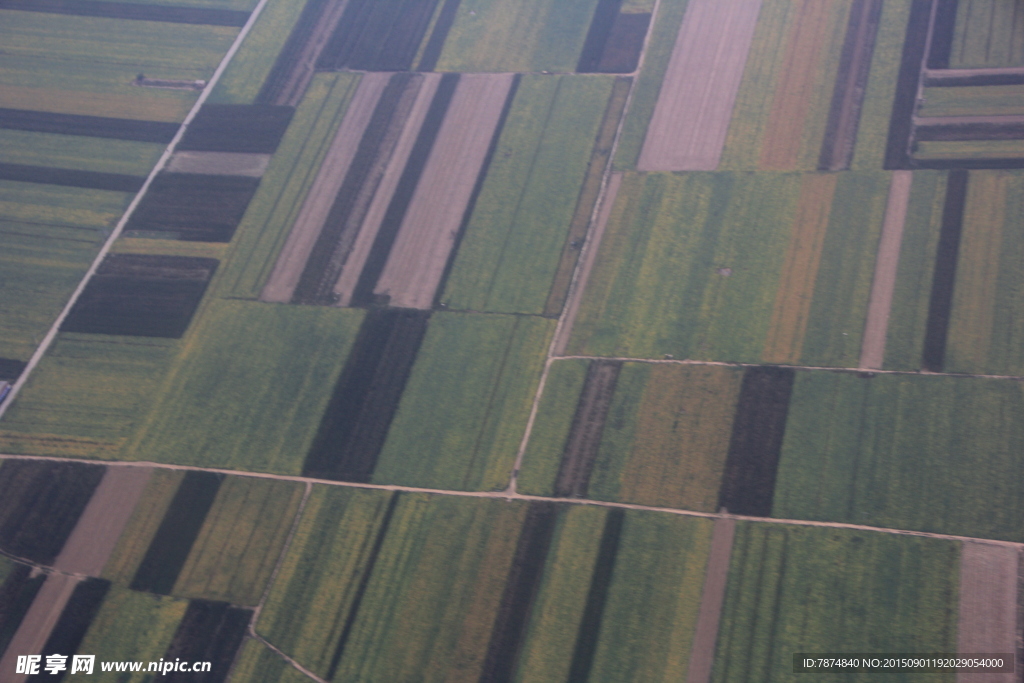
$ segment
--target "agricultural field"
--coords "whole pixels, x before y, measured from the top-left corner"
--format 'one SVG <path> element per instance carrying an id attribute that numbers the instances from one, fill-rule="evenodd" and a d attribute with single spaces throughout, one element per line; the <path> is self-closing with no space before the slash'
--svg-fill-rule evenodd
<path id="1" fill-rule="evenodd" d="M 737 525 L 711 680 L 717 683 L 793 680 L 793 652 L 956 652 L 959 544 L 954 541 L 889 535 L 862 531 L 741 523 Z M 848 675 L 848 680 L 906 680 L 903 672 Z M 933 674 L 935 680 L 954 682 L 957 673 Z"/>
<path id="2" fill-rule="evenodd" d="M 1019 382 L 970 378 L 891 375 L 864 376 L 829 372 L 799 372 L 794 384 L 771 513 L 776 518 L 833 521 L 1020 542 L 1024 537 L 1021 479 L 1022 473 L 1018 455 L 1024 445 L 1024 437 L 1018 417 L 1024 405 Z"/>
<path id="3" fill-rule="evenodd" d="M 457 14 L 436 67 L 440 71 L 491 72 L 523 71 L 574 72 L 598 0 L 463 0 L 459 5 Z"/>
<path id="4" fill-rule="evenodd" d="M 924 93 L 925 102 L 918 112 L 918 116 L 927 117 L 956 116 L 1018 116 L 1024 113 L 1024 95 L 1019 87 L 1011 87 L 996 85 L 981 85 L 979 86 L 935 87 L 925 88 Z M 1005 144 L 1009 141 L 999 141 Z"/>
<path id="5" fill-rule="evenodd" d="M 271 306 L 250 302 L 213 300 L 205 307 L 183 342 L 183 347 L 159 389 L 145 424 L 124 453 L 132 459 L 145 452 L 147 460 L 281 473 L 298 474 L 335 381 L 362 317 L 362 312 L 327 308 Z M 206 396 L 203 402 L 194 401 L 193 396 Z"/>
<path id="6" fill-rule="evenodd" d="M 1024 65 L 1024 38 L 1021 33 L 1024 28 L 1024 13 L 1018 5 L 1004 3 L 997 0 L 958 0 L 956 24 L 950 56 L 950 68 L 1012 67 Z"/>
<path id="7" fill-rule="evenodd" d="M 1021 349 L 1020 309 L 1022 305 L 1020 271 L 1015 265 L 1024 246 L 1019 230 L 1013 228 L 1018 222 L 1016 209 L 1024 198 L 1024 174 L 1020 171 L 973 171 L 969 174 L 967 196 L 958 259 L 944 366 L 945 371 L 1001 375 L 1024 375 L 1024 354 Z"/>
<path id="8" fill-rule="evenodd" d="M 505 488 L 517 452 L 554 325 L 551 321 L 526 316 L 464 315 L 444 312 L 433 315 L 374 472 L 371 482 L 466 490 L 491 490 Z M 437 396 L 446 396 L 446 401 L 438 402 Z"/>
<path id="9" fill-rule="evenodd" d="M 566 353 L 639 358 L 673 357 L 706 360 L 780 363 L 825 366 L 856 366 L 874 267 L 874 252 L 883 215 L 888 175 L 879 173 L 855 173 L 840 175 L 697 173 L 682 175 L 630 175 L 624 180 Z"/>
<path id="10" fill-rule="evenodd" d="M 164 151 L 164 144 L 57 134 L 40 133 L 17 130 L 0 130 L 0 159 L 5 163 L 21 164 L 75 170 L 146 176 Z"/>
<path id="11" fill-rule="evenodd" d="M 510 313 L 543 314 L 574 211 L 612 85 L 611 78 L 583 76 L 525 76 L 520 83 L 486 178 L 441 300 L 449 309 Z"/>
<path id="12" fill-rule="evenodd" d="M 710 532 L 710 522 L 654 514 L 610 512 L 586 507 L 558 507 L 421 495 L 316 488 L 256 631 L 310 670 L 332 680 L 399 680 L 414 673 L 428 680 L 476 680 L 496 666 L 517 681 L 561 681 L 572 671 L 590 681 L 651 680 L 656 673 L 667 677 L 684 670 L 694 626 Z"/>

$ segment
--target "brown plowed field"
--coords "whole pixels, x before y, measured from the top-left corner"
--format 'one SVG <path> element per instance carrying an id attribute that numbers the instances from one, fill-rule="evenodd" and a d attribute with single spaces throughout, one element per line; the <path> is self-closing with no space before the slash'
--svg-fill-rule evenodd
<path id="1" fill-rule="evenodd" d="M 383 73 L 364 75 L 313 184 L 308 193 L 294 225 L 260 297 L 262 301 L 286 303 L 290 301 L 311 252 L 341 186 L 380 96 L 392 75 Z"/>
<path id="2" fill-rule="evenodd" d="M 761 0 L 691 0 L 686 10 L 638 163 L 640 171 L 715 170 L 719 163 L 761 5 Z"/>
<path id="3" fill-rule="evenodd" d="M 428 309 L 432 307 L 435 295 L 460 229 L 467 206 L 481 170 L 513 82 L 513 74 L 467 74 L 461 78 L 388 260 L 375 289 L 374 294 L 390 296 L 390 305 L 405 308 Z"/>
<path id="4" fill-rule="evenodd" d="M 702 595 L 686 679 L 687 683 L 709 683 L 715 655 L 715 649 L 728 575 L 736 522 L 731 519 L 717 519 L 714 526 L 710 550 L 707 563 Z"/>
<path id="5" fill-rule="evenodd" d="M 899 263 L 899 259 L 912 182 L 912 171 L 894 171 L 892 177 L 886 212 L 876 258 L 875 271 L 869 303 L 859 365 L 863 368 L 881 369 L 884 360 L 885 347 L 889 319 Z"/>
<path id="6" fill-rule="evenodd" d="M 962 548 L 960 571 L 960 594 L 958 640 L 958 653 L 1012 653 L 1016 651 L 1017 639 L 1017 604 L 1019 549 L 966 541 Z M 960 674 L 958 680 L 964 681 L 983 680 L 998 683 L 1013 683 L 1019 679 L 1012 673 L 979 675 L 975 674 Z"/>
<path id="7" fill-rule="evenodd" d="M 811 307 L 821 254 L 828 226 L 838 175 L 806 175 L 803 180 L 798 207 L 776 295 L 763 354 L 764 362 L 795 364 L 799 361 Z"/>

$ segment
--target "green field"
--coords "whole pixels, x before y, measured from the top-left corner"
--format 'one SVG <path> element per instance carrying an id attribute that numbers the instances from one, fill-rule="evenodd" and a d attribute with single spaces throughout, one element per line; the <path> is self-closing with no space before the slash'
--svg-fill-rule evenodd
<path id="1" fill-rule="evenodd" d="M 275 652 L 253 639 L 246 639 L 243 643 L 228 679 L 231 683 L 307 683 L 310 679 L 303 673 L 292 666 Z"/>
<path id="2" fill-rule="evenodd" d="M 1024 467 L 1018 458 L 1024 447 L 1024 430 L 1019 419 L 1024 402 L 1019 382 L 970 378 L 881 375 L 870 378 L 844 373 L 803 372 L 796 375 L 778 473 L 772 514 L 773 518 L 824 520 L 1021 542 L 1024 538 Z"/>
<path id="3" fill-rule="evenodd" d="M 219 80 L 208 102 L 222 104 L 250 104 L 254 102 L 307 3 L 303 1 L 285 0 L 271 0 L 264 8 L 252 29 Z"/>
<path id="4" fill-rule="evenodd" d="M 1009 86 L 979 86 L 959 87 L 929 87 L 924 90 L 925 104 L 920 108 L 918 115 L 923 117 L 942 116 L 1018 116 L 1024 113 L 1024 94 L 1019 87 Z M 1004 145 L 1011 141 L 997 141 Z"/>
<path id="5" fill-rule="evenodd" d="M 228 477 L 221 486 L 173 590 L 175 596 L 225 601 L 237 605 L 257 605 L 262 597 L 290 530 L 303 494 L 303 488 L 299 483 L 247 477 Z"/>
<path id="6" fill-rule="evenodd" d="M 726 596 L 719 629 L 712 679 L 713 683 L 793 681 L 804 680 L 809 674 L 793 674 L 793 653 L 903 652 L 907 653 L 956 652 L 959 548 L 957 542 L 847 530 L 741 523 L 737 525 Z M 908 681 L 915 677 L 902 671 L 826 677 L 830 680 L 861 681 Z M 956 673 L 931 675 L 935 681 L 956 681 Z"/>
<path id="7" fill-rule="evenodd" d="M 434 313 L 373 475 L 373 483 L 401 484 L 421 487 L 466 490 L 500 490 L 506 486 L 524 431 L 554 325 L 553 321 L 532 317 Z"/>
<path id="8" fill-rule="evenodd" d="M 884 368 L 892 370 L 920 370 L 937 247 L 941 224 L 947 173 L 931 171 L 915 171 L 900 252 L 900 259 L 888 326 L 885 353 Z"/>
<path id="9" fill-rule="evenodd" d="M 1007 3 L 1000 0 L 960 0 L 957 6 L 957 21 L 950 61 L 950 68 L 1008 67 L 1024 65 L 1024 42 L 1021 38 L 1021 32 L 1024 27 L 1024 19 L 1015 3 Z"/>
<path id="10" fill-rule="evenodd" d="M 162 385 L 141 435 L 130 445 L 126 456 L 159 462 L 292 474 L 298 474 L 363 315 L 362 311 L 211 300 L 183 340 L 182 351 Z"/>
<path id="11" fill-rule="evenodd" d="M 357 74 L 320 74 L 314 78 L 262 180 L 260 186 L 235 234 L 233 249 L 214 284 L 214 290 L 226 296 L 256 299 L 273 268 L 278 254 L 283 245 L 341 121 L 359 80 Z"/>
<path id="12" fill-rule="evenodd" d="M 867 86 L 864 96 L 851 169 L 868 171 L 882 168 L 885 155 L 889 128 L 895 94 L 895 86 L 898 76 L 911 4 L 911 0 L 888 0 L 883 5 Z"/>
<path id="13" fill-rule="evenodd" d="M 574 72 L 598 0 L 464 0 L 461 4 L 437 66 L 438 71 L 493 72 L 531 72 L 535 71 Z"/>
<path id="14" fill-rule="evenodd" d="M 0 129 L 0 159 L 5 163 L 11 163 L 100 172 L 147 176 L 164 151 L 165 145 L 161 143 L 150 143 L 70 135 L 52 134 Z"/>
<path id="15" fill-rule="evenodd" d="M 139 683 L 152 680 L 152 676 L 145 673 L 102 672 L 98 662 L 109 661 L 135 661 L 148 662 L 160 660 L 165 654 L 188 605 L 187 601 L 114 587 L 107 595 L 77 651 L 95 655 L 97 662 L 93 674 L 68 676 L 69 681 L 102 681 L 112 683 Z"/>
<path id="16" fill-rule="evenodd" d="M 683 19 L 688 0 L 661 0 L 650 33 L 649 41 L 634 88 L 621 133 L 613 166 L 618 170 L 634 170 L 639 157 L 650 120 L 655 108 L 664 76 L 667 70 L 678 32 Z"/>
<path id="17" fill-rule="evenodd" d="M 311 497 L 307 510 L 257 627 L 267 640 L 319 675 L 326 675 L 355 600 L 360 600 L 335 680 L 406 680 L 414 675 L 418 680 L 464 680 L 468 670 L 479 670 L 525 509 L 525 504 L 415 494 L 402 496 L 398 500 L 364 592 L 359 587 L 391 495 L 384 492 L 318 487 Z"/>
<path id="18" fill-rule="evenodd" d="M 608 77 L 578 76 L 527 76 L 521 82 L 441 301 L 451 309 L 532 314 L 543 313 L 574 212 L 613 81 Z"/>
<path id="19" fill-rule="evenodd" d="M 175 340 L 97 335 L 62 334 L 32 375 L 0 424 L 0 449 L 8 452 L 107 459 L 122 458 L 122 450 L 145 416 L 152 403 L 152 398 L 177 351 Z"/>
<path id="20" fill-rule="evenodd" d="M 1024 328 L 1020 313 L 1024 304 L 1024 277 L 1018 265 L 1024 252 L 1024 238 L 1019 229 L 1019 208 L 1024 200 L 1024 171 L 976 171 L 971 173 L 958 258 L 956 281 L 944 367 L 945 372 L 1024 376 Z"/>
<path id="21" fill-rule="evenodd" d="M 836 76 L 850 12 L 851 0 L 825 3 L 784 0 L 765 0 L 761 8 L 743 79 L 738 92 L 730 127 L 719 166 L 719 170 L 813 170 L 818 167 L 820 151 L 830 110 Z"/>
<path id="22" fill-rule="evenodd" d="M 913 155 L 914 159 L 923 160 L 965 160 L 988 159 L 1019 159 L 1024 157 L 1024 140 L 978 140 L 976 141 L 920 141 L 916 143 Z"/>
<path id="23" fill-rule="evenodd" d="M 885 203 L 888 175 L 881 173 L 832 176 L 768 173 L 696 173 L 681 175 L 650 174 L 625 178 L 577 319 L 567 353 L 618 357 L 659 358 L 667 354 L 678 358 L 748 362 L 777 362 L 833 366 L 856 365 L 874 264 L 874 255 Z M 822 195 L 817 186 L 835 179 L 831 195 Z M 808 204 L 817 212 L 801 209 Z"/>

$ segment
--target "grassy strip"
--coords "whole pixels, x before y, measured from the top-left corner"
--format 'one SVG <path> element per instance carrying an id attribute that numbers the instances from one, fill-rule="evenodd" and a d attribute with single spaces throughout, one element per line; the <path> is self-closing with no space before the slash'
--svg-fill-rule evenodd
<path id="1" fill-rule="evenodd" d="M 926 88 L 924 92 L 925 104 L 919 109 L 919 115 L 924 117 L 937 116 L 979 116 L 1020 115 L 1024 110 L 1024 93 L 1018 88 L 997 85 L 991 86 L 941 87 Z"/>
<path id="2" fill-rule="evenodd" d="M 952 652 L 956 649 L 958 548 L 955 542 L 834 529 L 738 524 L 712 677 L 714 683 L 792 680 L 792 656 L 794 652 Z M 905 681 L 903 673 L 850 675 L 848 680 Z M 939 675 L 936 680 L 955 681 L 955 672 Z"/>
<path id="3" fill-rule="evenodd" d="M 946 179 L 944 173 L 931 171 L 917 171 L 914 176 L 905 226 L 886 341 L 884 368 L 891 370 L 920 370 L 934 268 L 945 195 Z"/>
<path id="4" fill-rule="evenodd" d="M 161 388 L 142 435 L 129 447 L 129 457 L 144 456 L 146 460 L 292 474 L 301 473 L 302 459 L 310 445 L 334 383 L 362 317 L 361 311 L 259 304 L 236 301 L 211 301 L 185 339 L 182 351 Z M 197 403 L 196 395 L 206 397 Z"/>
<path id="5" fill-rule="evenodd" d="M 800 176 L 784 174 L 693 173 L 679 176 L 662 175 L 626 176 L 569 343 L 569 353 L 654 358 L 669 354 L 674 357 L 759 362 L 771 316 L 774 284 L 781 272 L 800 187 Z"/>
<path id="6" fill-rule="evenodd" d="M 682 23 L 688 0 L 661 0 L 651 33 L 642 68 L 635 85 L 614 161 L 614 167 L 618 170 L 634 170 L 643 145 L 649 122 L 655 108 L 663 79 L 667 70 L 679 29 Z"/>
<path id="7" fill-rule="evenodd" d="M 177 350 L 175 343 L 169 340 L 64 334 L 57 341 L 29 379 L 17 401 L 7 412 L 0 426 L 0 450 L 30 454 L 107 459 L 119 459 L 124 445 L 145 416 Z"/>
<path id="8" fill-rule="evenodd" d="M 178 596 L 226 601 L 236 605 L 256 605 L 261 598 L 291 526 L 303 492 L 298 483 L 260 479 L 231 477 L 222 486 L 171 592 Z"/>
<path id="9" fill-rule="evenodd" d="M 484 72 L 532 72 L 536 71 L 571 72 L 575 69 L 597 0 L 462 0 L 437 66 L 439 71 Z"/>
<path id="10" fill-rule="evenodd" d="M 17 130 L 0 130 L 0 146 L 3 150 L 4 162 L 76 170 L 142 176 L 147 175 L 161 155 L 165 146 L 159 143 L 141 142 Z"/>
<path id="11" fill-rule="evenodd" d="M 82 641 L 78 651 L 96 655 L 98 661 L 156 661 L 163 657 L 186 610 L 188 603 L 182 600 L 133 591 L 115 587 L 110 591 Z M 101 683 L 140 683 L 148 679 L 147 674 L 103 673 L 97 665 L 93 673 Z"/>
<path id="12" fill-rule="evenodd" d="M 272 268 L 327 151 L 330 141 L 340 124 L 359 79 L 356 74 L 321 74 L 314 78 L 294 116 L 236 232 L 234 247 L 214 287 L 216 292 L 233 297 L 256 298 Z"/>
<path id="13" fill-rule="evenodd" d="M 612 85 L 611 79 L 599 77 L 549 76 L 526 76 L 521 82 L 453 268 L 442 302 L 452 309 L 535 314 L 543 313 L 573 213 Z"/>
<path id="14" fill-rule="evenodd" d="M 1024 397 L 1017 382 L 966 378 L 881 375 L 872 378 L 825 372 L 799 373 L 794 387 L 771 515 L 776 517 L 835 521 L 1015 541 L 1024 539 L 1019 521 L 1024 511 L 1021 483 L 1024 471 L 1016 455 L 1024 445 L 1024 431 L 1014 416 L 1024 407 Z"/>
<path id="15" fill-rule="evenodd" d="M 505 488 L 523 431 L 553 328 L 551 321 L 528 317 L 468 315 L 438 313 L 433 316 L 373 476 L 373 482 L 465 490 L 493 490 Z M 449 398 L 443 402 L 436 401 L 439 394 Z"/>
<path id="16" fill-rule="evenodd" d="M 988 374 L 1024 374 L 1024 354 L 1021 349 L 1021 335 L 1024 331 L 1017 319 L 1021 304 L 1021 275 L 1014 264 L 1019 260 L 1024 241 L 1014 228 L 1016 208 L 1024 198 L 1024 173 L 1017 171 L 979 171 L 971 173 L 958 260 L 949 331 L 945 369 L 954 372 L 982 372 Z"/>
<path id="17" fill-rule="evenodd" d="M 274 0 L 264 8 L 252 29 L 226 69 L 207 101 L 214 104 L 255 104 L 261 88 L 273 68 L 275 62 L 305 6 L 306 1 Z"/>

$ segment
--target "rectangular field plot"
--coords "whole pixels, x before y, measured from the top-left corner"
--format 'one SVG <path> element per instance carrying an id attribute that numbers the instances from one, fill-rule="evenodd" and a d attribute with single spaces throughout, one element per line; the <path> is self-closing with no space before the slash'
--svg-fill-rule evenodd
<path id="1" fill-rule="evenodd" d="M 1019 229 L 1018 207 L 1024 198 L 1024 171 L 976 171 L 970 173 L 960 241 L 944 366 L 944 371 L 1004 375 L 1024 375 L 1024 332 L 1020 312 L 1024 306 L 1024 276 L 1017 265 L 1024 251 L 1024 237 Z"/>
<path id="2" fill-rule="evenodd" d="M 219 176 L 185 173 L 173 173 L 164 171 L 155 178 L 125 228 L 126 236 L 218 242 L 229 242 L 259 184 L 260 179 L 241 176 Z"/>
<path id="3" fill-rule="evenodd" d="M 671 356 L 690 359 L 835 366 L 857 366 L 878 237 L 887 196 L 888 174 L 879 173 L 823 174 L 729 173 L 628 176 L 624 180 L 576 319 L 567 354 L 644 358 Z"/>
<path id="4" fill-rule="evenodd" d="M 104 259 L 61 326 L 63 332 L 179 338 L 184 334 L 218 264 L 214 259 L 126 254 L 111 254 Z"/>
<path id="5" fill-rule="evenodd" d="M 716 683 L 800 680 L 792 674 L 794 652 L 956 652 L 959 548 L 957 542 L 846 530 L 739 523 L 736 530 L 711 679 Z M 906 681 L 904 672 L 878 673 L 865 676 L 850 675 L 849 680 Z M 954 683 L 956 672 L 933 674 L 934 680 Z"/>
<path id="6" fill-rule="evenodd" d="M 375 483 L 467 490 L 492 490 L 505 488 L 527 420 L 554 324 L 540 318 L 486 315 L 435 314 L 431 320 L 371 480 Z M 437 400 L 438 395 L 447 397 L 444 402 Z"/>
<path id="7" fill-rule="evenodd" d="M 463 0 L 459 5 L 458 12 L 437 65 L 438 71 L 530 72 L 538 71 L 573 72 L 583 48 L 588 28 L 599 0 Z"/>
<path id="8" fill-rule="evenodd" d="M 263 637 L 311 671 L 330 680 L 402 680 L 413 675 L 429 681 L 497 680 L 499 674 L 512 681 L 613 681 L 675 678 L 686 669 L 710 538 L 710 522 L 668 516 L 580 507 L 317 487 L 256 628 Z"/>
<path id="9" fill-rule="evenodd" d="M 298 474 L 362 316 L 361 311 L 306 307 L 293 307 L 233 301 L 211 301 L 184 341 L 183 350 L 160 390 L 141 437 L 134 443 L 129 456 L 164 462 L 294 474 Z"/>
<path id="10" fill-rule="evenodd" d="M 169 366 L 176 350 L 174 343 L 162 339 L 65 335 L 61 336 L 37 368 L 0 423 L 0 452 L 110 459 L 115 459 L 149 408 L 153 396 Z"/>
<path id="11" fill-rule="evenodd" d="M 1015 3 L 1008 3 L 997 0 L 959 0 L 957 7 L 956 25 L 950 52 L 949 67 L 956 68 L 1006 67 L 1024 65 L 1024 10 Z"/>
<path id="12" fill-rule="evenodd" d="M 349 0 L 337 28 L 324 46 L 317 64 L 319 69 L 332 70 L 403 71 L 411 70 L 416 56 L 434 16 L 439 0 Z"/>
<path id="13" fill-rule="evenodd" d="M 778 518 L 835 521 L 1020 542 L 1024 537 L 1024 492 L 1020 483 L 1024 478 L 1020 455 L 1024 446 L 1024 434 L 1019 417 L 1024 406 L 1020 385 L 1017 381 L 890 375 L 867 376 L 825 372 L 797 372 L 779 467 L 771 516 Z"/>
<path id="14" fill-rule="evenodd" d="M 988 86 L 930 87 L 924 90 L 925 102 L 918 111 L 918 115 L 924 117 L 959 116 L 1019 116 L 1024 114 L 1024 89 L 1019 86 L 987 85 Z"/>
<path id="15" fill-rule="evenodd" d="M 563 76 L 525 76 L 520 83 L 479 196 L 441 300 L 449 309 L 538 314 L 543 313 L 575 210 L 598 131 L 612 87 L 610 78 Z"/>
<path id="16" fill-rule="evenodd" d="M 166 145 L 159 143 L 141 142 L 18 130 L 0 130 L 0 159 L 5 164 L 21 164 L 65 169 L 140 176 L 146 177 L 163 152 Z"/>

